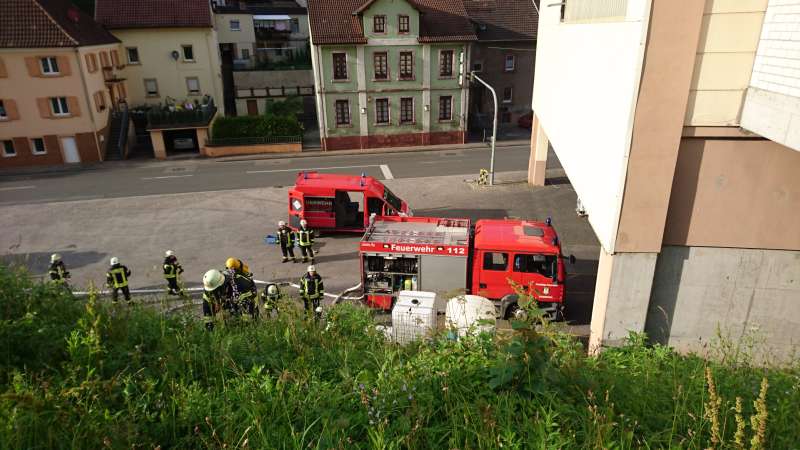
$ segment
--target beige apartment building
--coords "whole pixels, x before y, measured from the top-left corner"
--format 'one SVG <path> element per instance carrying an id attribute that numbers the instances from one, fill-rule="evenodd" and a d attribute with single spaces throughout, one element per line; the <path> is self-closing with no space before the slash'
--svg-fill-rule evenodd
<path id="1" fill-rule="evenodd" d="M 11 167 L 100 161 L 104 159 L 109 135 L 109 117 L 115 106 L 126 98 L 125 84 L 117 74 L 121 66 L 119 40 L 106 31 L 68 2 L 59 0 L 9 0 L 0 2 L 0 137 L 1 149 L 0 167 Z"/>
<path id="2" fill-rule="evenodd" d="M 529 180 L 533 184 L 544 184 L 548 142 L 552 146 L 588 215 L 588 220 L 601 243 L 589 345 L 594 349 L 620 343 L 630 332 L 646 332 L 653 339 L 684 351 L 706 351 L 719 335 L 737 342 L 746 334 L 778 356 L 788 357 L 800 344 L 800 88 L 800 5 L 772 0 L 567 0 L 561 3 L 541 3 L 533 101 L 534 121 Z M 758 356 L 769 359 L 773 353 L 764 352 Z"/>

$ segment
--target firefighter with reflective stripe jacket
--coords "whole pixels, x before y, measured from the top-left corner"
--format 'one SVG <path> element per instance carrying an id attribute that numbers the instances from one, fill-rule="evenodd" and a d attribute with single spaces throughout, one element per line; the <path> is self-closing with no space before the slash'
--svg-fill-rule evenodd
<path id="1" fill-rule="evenodd" d="M 255 285 L 251 279 L 232 270 L 223 272 L 213 269 L 206 272 L 203 278 L 203 313 L 207 329 L 212 330 L 214 326 L 214 316 L 223 311 L 233 318 L 239 318 L 248 321 L 257 317 L 258 311 L 256 306 L 257 292 Z"/>
<path id="2" fill-rule="evenodd" d="M 249 267 L 239 259 L 230 257 L 226 260 L 225 266 L 227 270 L 232 271 L 238 274 L 246 277 L 252 280 L 254 275 L 249 271 Z"/>
<path id="3" fill-rule="evenodd" d="M 281 263 L 285 263 L 289 261 L 290 256 L 294 263 L 298 261 L 294 254 L 294 247 L 296 239 L 296 235 L 294 231 L 286 225 L 285 221 L 278 221 L 277 239 L 280 246 L 283 258 Z"/>
<path id="4" fill-rule="evenodd" d="M 68 279 L 70 278 L 70 273 L 66 269 L 65 265 L 62 260 L 60 254 L 55 253 L 51 255 L 51 264 L 49 270 L 49 275 L 52 281 L 56 283 L 62 284 L 66 284 Z"/>
<path id="5" fill-rule="evenodd" d="M 110 260 L 110 267 L 107 273 L 107 285 L 112 291 L 112 302 L 116 303 L 118 299 L 118 295 L 119 291 L 122 291 L 126 301 L 130 303 L 131 299 L 128 284 L 128 280 L 131 275 L 131 271 L 125 266 L 120 264 L 118 257 L 112 257 Z"/>
<path id="6" fill-rule="evenodd" d="M 183 273 L 183 267 L 178 263 L 177 258 L 172 250 L 167 250 L 165 254 L 165 258 L 163 266 L 164 277 L 168 283 L 169 295 L 180 295 L 181 291 L 178 280 L 179 279 L 179 275 Z"/>
<path id="7" fill-rule="evenodd" d="M 266 287 L 261 294 L 261 300 L 268 318 L 273 312 L 277 314 L 279 311 L 279 307 L 278 303 L 281 296 L 280 290 L 277 284 L 273 283 L 269 283 Z"/>
<path id="8" fill-rule="evenodd" d="M 312 312 L 315 314 L 315 318 L 319 318 L 320 308 L 320 302 L 324 294 L 324 285 L 321 276 L 317 273 L 314 264 L 307 267 L 307 273 L 302 276 L 300 280 L 300 293 L 304 303 L 304 307 L 307 313 Z"/>
<path id="9" fill-rule="evenodd" d="M 307 220 L 300 220 L 300 227 L 296 232 L 298 242 L 303 258 L 302 260 L 304 263 L 310 261 L 313 265 L 314 261 L 314 252 L 312 248 L 314 241 L 314 231 L 308 228 L 307 228 Z"/>

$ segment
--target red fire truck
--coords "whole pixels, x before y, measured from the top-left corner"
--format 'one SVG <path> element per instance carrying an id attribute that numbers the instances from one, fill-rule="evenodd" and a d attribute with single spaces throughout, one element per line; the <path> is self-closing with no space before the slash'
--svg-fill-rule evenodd
<path id="1" fill-rule="evenodd" d="M 369 222 L 370 215 L 383 216 L 405 216 L 410 214 L 407 203 L 395 195 L 377 179 L 364 175 L 322 174 L 315 171 L 306 171 L 298 173 L 294 187 L 289 190 L 288 201 L 289 225 L 295 228 L 299 227 L 300 220 L 305 219 L 308 223 L 308 228 L 347 232 L 364 232 Z"/>
<path id="2" fill-rule="evenodd" d="M 499 317 L 508 318 L 518 310 L 518 296 L 510 284 L 510 279 L 523 290 L 536 293 L 541 308 L 557 319 L 563 317 L 566 273 L 564 259 L 574 262 L 574 257 L 564 258 L 556 232 L 549 221 L 543 222 L 507 219 L 499 220 L 478 220 L 473 229 L 468 219 L 433 218 L 429 217 L 376 217 L 360 242 L 361 273 L 367 302 L 370 306 L 387 310 L 391 308 L 399 290 L 431 291 L 446 295 L 466 292 L 488 298 L 495 302 Z"/>

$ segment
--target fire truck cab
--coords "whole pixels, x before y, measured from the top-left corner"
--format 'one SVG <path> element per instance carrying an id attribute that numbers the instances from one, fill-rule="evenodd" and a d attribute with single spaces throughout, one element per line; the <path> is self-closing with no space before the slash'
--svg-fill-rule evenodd
<path id="1" fill-rule="evenodd" d="M 498 220 L 478 220 L 472 228 L 468 219 L 455 219 L 420 217 L 377 217 L 367 230 L 360 244 L 362 281 L 368 305 L 390 310 L 400 290 L 419 290 L 451 295 L 465 293 L 483 296 L 494 301 L 499 318 L 509 318 L 519 309 L 517 289 L 534 294 L 542 308 L 556 318 L 563 317 L 566 273 L 560 242 L 549 220 L 545 222 L 506 219 Z"/>
<path id="2" fill-rule="evenodd" d="M 298 229 L 301 219 L 305 219 L 311 229 L 347 232 L 364 232 L 369 222 L 370 215 L 383 216 L 404 216 L 410 214 L 407 203 L 395 195 L 378 180 L 364 175 L 322 174 L 315 171 L 306 171 L 298 173 L 294 187 L 288 191 L 288 205 L 289 225 Z"/>

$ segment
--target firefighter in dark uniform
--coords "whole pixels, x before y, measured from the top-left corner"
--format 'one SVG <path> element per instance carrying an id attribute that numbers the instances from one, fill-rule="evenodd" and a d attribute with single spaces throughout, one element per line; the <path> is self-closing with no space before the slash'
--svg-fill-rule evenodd
<path id="1" fill-rule="evenodd" d="M 239 259 L 230 257 L 226 261 L 225 266 L 227 270 L 249 278 L 251 281 L 253 278 L 253 274 L 249 271 L 249 267 Z"/>
<path id="2" fill-rule="evenodd" d="M 49 270 L 49 274 L 51 281 L 58 284 L 65 285 L 67 284 L 67 281 L 70 277 L 70 273 L 66 269 L 65 265 L 63 262 L 60 254 L 55 253 L 51 255 L 51 264 Z"/>
<path id="3" fill-rule="evenodd" d="M 280 298 L 281 294 L 278 285 L 274 283 L 269 283 L 266 287 L 262 293 L 261 298 L 267 317 L 268 317 L 274 312 L 277 314 L 279 311 L 278 302 Z"/>
<path id="4" fill-rule="evenodd" d="M 321 312 L 320 302 L 324 294 L 324 285 L 321 276 L 317 273 L 314 264 L 307 267 L 307 273 L 302 276 L 300 280 L 300 293 L 304 303 L 304 307 L 307 313 L 314 312 L 315 319 L 318 318 Z"/>
<path id="5" fill-rule="evenodd" d="M 249 321 L 257 317 L 258 311 L 256 306 L 257 292 L 255 285 L 252 280 L 245 276 L 231 271 L 224 273 L 215 269 L 206 272 L 203 278 L 204 291 L 202 308 L 207 330 L 214 330 L 214 316 L 223 310 L 232 318 L 239 318 L 245 321 Z"/>
<path id="6" fill-rule="evenodd" d="M 297 258 L 295 257 L 293 248 L 295 244 L 296 236 L 294 231 L 286 225 L 285 221 L 279 221 L 278 225 L 277 236 L 278 242 L 279 242 L 283 258 L 282 259 L 282 263 L 288 262 L 290 256 L 293 262 L 297 262 Z"/>
<path id="7" fill-rule="evenodd" d="M 126 301 L 130 303 L 131 299 L 128 284 L 129 277 L 131 276 L 131 271 L 125 266 L 120 264 L 118 257 L 112 257 L 110 260 L 110 267 L 107 273 L 107 285 L 112 291 L 112 302 L 116 303 L 118 299 L 118 292 L 122 291 Z"/>
<path id="8" fill-rule="evenodd" d="M 184 271 L 181 265 L 178 263 L 177 258 L 172 250 L 167 250 L 165 254 L 165 258 L 163 266 L 164 277 L 168 283 L 169 295 L 180 295 L 181 291 L 178 280 L 179 276 Z"/>
<path id="9" fill-rule="evenodd" d="M 300 227 L 296 232 L 299 246 L 303 257 L 302 262 L 309 262 L 314 263 L 314 252 L 312 248 L 314 241 L 314 231 L 307 228 L 307 220 L 300 220 Z"/>

